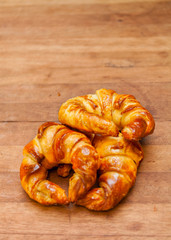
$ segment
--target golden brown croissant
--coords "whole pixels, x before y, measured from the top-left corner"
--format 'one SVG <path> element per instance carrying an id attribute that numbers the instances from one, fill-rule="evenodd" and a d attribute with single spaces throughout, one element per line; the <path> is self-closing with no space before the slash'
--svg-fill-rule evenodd
<path id="1" fill-rule="evenodd" d="M 70 164 L 59 164 L 57 170 L 57 174 L 62 177 L 67 177 L 70 173 L 70 169 L 71 171 L 72 165 Z"/>
<path id="2" fill-rule="evenodd" d="M 24 189 L 31 198 L 42 204 L 48 205 L 53 204 L 66 204 L 70 201 L 75 201 L 89 190 L 96 180 L 96 175 L 98 158 L 98 154 L 86 136 L 81 133 L 73 131 L 62 125 L 51 122 L 48 122 L 39 127 L 37 136 L 28 144 L 24 148 L 23 154 L 24 156 L 23 161 L 21 165 L 20 172 L 21 183 Z M 72 164 L 72 167 L 75 173 L 74 173 L 69 182 L 69 200 L 62 188 L 46 179 L 48 170 L 58 165 L 59 164 Z"/>
<path id="3" fill-rule="evenodd" d="M 121 129 L 125 138 L 131 140 L 138 140 L 145 136 L 152 133 L 154 129 L 155 124 L 152 115 L 143 107 L 140 104 L 135 98 L 134 96 L 130 95 L 117 94 L 116 92 L 112 90 L 101 89 L 96 91 L 96 94 L 90 94 L 85 96 L 77 97 L 70 99 L 64 103 L 62 105 L 59 111 L 59 121 L 62 123 L 82 131 L 99 134 L 117 136 Z"/>
<path id="4" fill-rule="evenodd" d="M 100 163 L 99 170 L 100 174 L 99 181 L 99 188 L 96 188 L 89 191 L 83 198 L 78 200 L 77 204 L 87 207 L 89 209 L 99 211 L 104 210 L 108 210 L 112 208 L 127 194 L 129 190 L 133 185 L 136 178 L 137 168 L 139 164 L 143 157 L 143 152 L 141 146 L 138 142 L 134 142 L 124 139 L 120 132 L 119 137 L 105 136 L 95 136 L 93 143 L 100 157 L 99 161 Z"/>

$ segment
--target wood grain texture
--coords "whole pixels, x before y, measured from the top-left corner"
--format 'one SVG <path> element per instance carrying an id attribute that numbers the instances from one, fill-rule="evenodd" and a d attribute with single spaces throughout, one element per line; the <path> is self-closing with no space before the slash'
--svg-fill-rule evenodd
<path id="1" fill-rule="evenodd" d="M 171 150 L 171 46 L 171 2 L 167 0 L 75 0 L 38 0 L 34 1 L 12 0 L 1 0 L 0 5 L 0 240 L 24 239 L 28 240 L 33 239 L 42 240 L 46 239 L 73 240 L 81 239 L 86 240 L 108 239 L 126 240 L 161 239 L 166 240 L 171 239 L 171 164 L 170 160 Z M 112 89 L 120 93 L 128 93 L 134 95 L 154 116 L 156 123 L 155 133 L 141 141 L 145 154 L 144 159 L 139 168 L 135 185 L 126 198 L 115 208 L 108 212 L 92 212 L 80 207 L 75 206 L 63 207 L 59 206 L 45 207 L 31 200 L 25 193 L 21 186 L 19 176 L 19 169 L 22 159 L 22 147 L 34 137 L 40 124 L 45 121 L 58 121 L 57 114 L 61 103 L 72 97 L 92 93 L 97 89 L 103 87 Z M 68 190 L 68 178 L 63 179 L 56 176 L 56 170 L 52 170 L 49 175 L 50 179 Z"/>

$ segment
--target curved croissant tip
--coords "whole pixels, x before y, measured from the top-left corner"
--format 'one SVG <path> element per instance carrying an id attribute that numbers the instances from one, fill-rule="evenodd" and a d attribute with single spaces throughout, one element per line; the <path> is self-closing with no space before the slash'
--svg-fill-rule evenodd
<path id="1" fill-rule="evenodd" d="M 136 139 L 135 138 L 135 136 L 134 138 L 131 130 L 129 127 L 125 127 L 121 132 L 122 132 L 124 138 L 128 140 L 136 140 L 138 141 L 139 139 L 136 138 Z"/>

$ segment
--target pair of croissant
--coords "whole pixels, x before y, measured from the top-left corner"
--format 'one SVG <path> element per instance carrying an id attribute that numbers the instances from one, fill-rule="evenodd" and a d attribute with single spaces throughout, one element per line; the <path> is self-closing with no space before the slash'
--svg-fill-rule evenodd
<path id="1" fill-rule="evenodd" d="M 143 158 L 143 152 L 140 144 L 138 140 L 145 136 L 152 133 L 154 129 L 154 121 L 152 115 L 144 108 L 140 104 L 132 95 L 120 95 L 112 90 L 101 89 L 96 91 L 96 94 L 77 97 L 70 99 L 63 104 L 59 111 L 59 119 L 61 123 L 80 131 L 74 131 L 63 125 L 51 122 L 47 122 L 40 127 L 37 135 L 30 143 L 26 145 L 23 152 L 24 156 L 20 171 L 21 184 L 30 197 L 40 203 L 45 205 L 56 204 L 67 204 L 70 202 L 76 202 L 76 204 L 84 206 L 89 209 L 98 211 L 103 210 L 108 210 L 115 206 L 128 192 L 135 182 L 137 170 L 140 162 Z M 48 169 L 58 166 L 58 174 L 62 176 L 67 176 L 71 168 L 71 164 L 74 171 L 73 175 L 69 181 L 69 192 L 68 197 L 63 189 L 57 185 L 47 180 Z M 99 176 L 99 188 L 90 189 L 96 182 L 97 169 Z M 91 140 L 86 135 L 90 136 Z"/>

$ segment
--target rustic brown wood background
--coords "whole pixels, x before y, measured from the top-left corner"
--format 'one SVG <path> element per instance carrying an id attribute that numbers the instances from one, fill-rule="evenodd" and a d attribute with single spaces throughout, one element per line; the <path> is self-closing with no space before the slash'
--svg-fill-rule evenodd
<path id="1" fill-rule="evenodd" d="M 49 239 L 53 240 L 80 239 L 103 239 L 107 240 L 112 239 L 122 240 L 131 239 L 171 239 L 171 160 L 171 136 L 171 106 L 170 102 L 171 84 L 171 1 L 143 0 L 74 0 L 67 1 L 56 0 L 0 0 L 0 239 L 35 239 L 40 240 Z M 110 88 L 119 92 L 133 94 L 154 116 L 156 123 L 155 133 L 142 141 L 145 157 L 140 167 L 136 183 L 134 187 L 126 198 L 115 208 L 108 212 L 91 212 L 84 208 L 75 206 L 65 207 L 58 206 L 44 207 L 29 199 L 21 187 L 19 177 L 19 169 L 22 159 L 22 147 L 34 137 L 40 124 L 45 121 L 57 121 L 57 114 L 61 103 L 70 97 L 94 92 L 101 87 Z M 55 172 L 51 172 L 51 177 L 66 187 L 67 179 L 63 180 L 55 178 Z"/>

